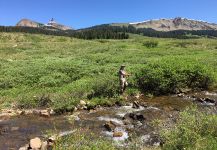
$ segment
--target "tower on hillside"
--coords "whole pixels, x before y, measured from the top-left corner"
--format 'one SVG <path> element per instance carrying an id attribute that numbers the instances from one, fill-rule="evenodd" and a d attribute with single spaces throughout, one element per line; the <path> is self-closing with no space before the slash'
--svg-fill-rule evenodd
<path id="1" fill-rule="evenodd" d="M 51 20 L 50 19 L 47 25 L 57 24 L 56 23 L 56 22 L 53 17 Z"/>

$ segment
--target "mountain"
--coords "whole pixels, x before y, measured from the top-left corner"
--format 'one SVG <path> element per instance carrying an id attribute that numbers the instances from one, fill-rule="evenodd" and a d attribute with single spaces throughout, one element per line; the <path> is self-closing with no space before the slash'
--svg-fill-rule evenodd
<path id="1" fill-rule="evenodd" d="M 42 27 L 45 25 L 41 23 L 40 23 L 27 19 L 23 19 L 19 21 L 16 25 L 16 26 L 27 27 Z"/>
<path id="2" fill-rule="evenodd" d="M 157 31 L 167 31 L 184 30 L 217 30 L 217 24 L 205 22 L 204 21 L 200 21 L 189 19 L 178 17 L 177 18 L 171 19 L 164 19 L 152 20 L 140 22 L 131 23 L 123 24 L 117 24 L 115 23 L 110 25 L 115 26 L 129 26 L 129 25 L 133 26 L 138 29 L 145 28 L 149 28 L 153 29 Z"/>
<path id="3" fill-rule="evenodd" d="M 16 26 L 23 27 L 30 27 L 39 28 L 43 28 L 55 30 L 72 30 L 72 28 L 58 23 L 52 18 L 47 24 L 45 24 L 34 21 L 27 19 L 23 19 L 19 21 L 16 25 Z"/>

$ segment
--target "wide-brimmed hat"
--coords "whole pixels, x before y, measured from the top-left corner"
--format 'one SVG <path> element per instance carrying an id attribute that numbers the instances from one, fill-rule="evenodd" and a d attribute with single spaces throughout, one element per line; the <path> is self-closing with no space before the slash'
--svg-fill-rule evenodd
<path id="1" fill-rule="evenodd" d="M 126 65 L 122 64 L 121 67 L 126 67 Z"/>

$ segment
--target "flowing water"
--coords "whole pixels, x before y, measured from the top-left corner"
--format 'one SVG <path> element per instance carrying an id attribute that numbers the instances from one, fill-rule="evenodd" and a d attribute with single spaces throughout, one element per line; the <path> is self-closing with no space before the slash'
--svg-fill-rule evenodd
<path id="1" fill-rule="evenodd" d="M 147 140 L 154 131 L 154 128 L 149 125 L 150 122 L 156 119 L 165 120 L 169 118 L 173 118 L 182 110 L 187 106 L 192 105 L 192 100 L 189 96 L 185 97 L 171 96 L 160 96 L 162 97 L 148 98 L 143 98 L 136 100 L 141 102 L 146 105 L 141 106 L 137 109 L 132 107 L 132 104 L 128 106 L 123 106 L 119 107 L 117 106 L 97 109 L 97 110 L 91 112 L 87 111 L 80 111 L 76 116 L 76 113 L 70 116 L 58 116 L 54 117 L 46 118 L 35 116 L 22 116 L 11 118 L 0 118 L 0 150 L 16 149 L 28 143 L 30 139 L 35 137 L 39 137 L 43 138 L 47 133 L 47 131 L 61 131 L 61 132 L 73 130 L 77 128 L 82 128 L 89 129 L 89 131 L 94 133 L 97 135 L 102 135 L 116 141 L 123 141 L 133 134 L 132 133 L 142 137 L 143 140 Z M 125 119 L 127 118 L 128 114 L 141 114 L 144 116 L 143 120 L 135 120 L 127 124 Z M 213 99 L 217 99 L 217 92 L 201 92 L 199 93 L 193 93 L 198 97 L 208 97 Z M 110 120 L 118 126 L 113 131 L 108 131 L 104 126 L 104 124 Z M 119 131 L 124 134 L 120 137 L 113 137 L 114 132 L 116 132 Z M 215 108 L 217 106 L 211 106 Z"/>
<path id="2" fill-rule="evenodd" d="M 5 150 L 12 149 L 16 150 L 20 147 L 28 143 L 29 140 L 35 137 L 43 137 L 41 136 L 47 134 L 46 131 L 51 130 L 55 131 L 56 130 L 64 131 L 69 130 L 71 129 L 71 125 L 68 121 L 68 120 L 60 116 L 56 117 L 48 118 L 39 117 L 35 116 L 22 116 L 18 117 L 12 118 L 8 120 L 0 121 L 0 131 L 1 129 L 0 136 L 0 150 Z"/>

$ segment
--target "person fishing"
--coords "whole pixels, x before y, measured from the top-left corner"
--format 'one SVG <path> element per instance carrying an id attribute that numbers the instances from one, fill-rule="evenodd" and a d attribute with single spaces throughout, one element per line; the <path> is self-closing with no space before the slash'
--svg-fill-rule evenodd
<path id="1" fill-rule="evenodd" d="M 125 90 L 128 85 L 128 83 L 126 77 L 131 75 L 129 74 L 125 71 L 125 67 L 127 67 L 125 65 L 121 65 L 119 72 L 120 87 L 120 93 L 123 94 Z"/>

